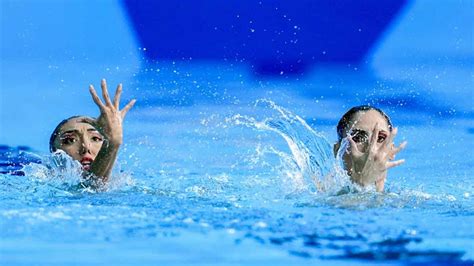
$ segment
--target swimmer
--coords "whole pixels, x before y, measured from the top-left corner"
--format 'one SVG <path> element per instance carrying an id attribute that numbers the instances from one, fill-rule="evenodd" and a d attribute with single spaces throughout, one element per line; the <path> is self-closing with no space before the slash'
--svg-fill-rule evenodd
<path id="1" fill-rule="evenodd" d="M 406 147 L 406 142 L 401 143 L 397 148 L 394 144 L 393 141 L 397 133 L 397 128 L 393 128 L 390 118 L 381 110 L 377 108 L 369 106 L 358 106 L 352 108 L 342 116 L 337 126 L 338 141 L 334 146 L 335 156 L 340 149 L 343 140 L 347 140 L 349 145 L 343 156 L 344 167 L 353 182 L 363 187 L 374 185 L 379 192 L 383 191 L 388 169 L 402 164 L 405 160 L 400 160 L 394 161 L 396 154 Z"/>
<path id="2" fill-rule="evenodd" d="M 55 128 L 50 138 L 50 151 L 54 152 L 60 149 L 73 158 L 81 163 L 85 174 L 94 174 L 89 176 L 104 183 L 108 181 L 118 154 L 119 149 L 123 141 L 123 121 L 128 111 L 132 108 L 137 100 L 131 100 L 121 111 L 119 108 L 122 89 L 122 84 L 118 85 L 112 102 L 109 96 L 105 79 L 101 81 L 102 94 L 104 102 L 100 99 L 92 85 L 88 87 L 93 100 L 100 110 L 100 116 L 96 119 L 85 116 L 74 116 L 64 120 Z"/>

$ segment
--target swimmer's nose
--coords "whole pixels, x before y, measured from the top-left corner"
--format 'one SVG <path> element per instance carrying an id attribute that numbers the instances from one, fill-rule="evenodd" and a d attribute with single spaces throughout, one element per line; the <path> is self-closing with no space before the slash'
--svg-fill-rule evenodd
<path id="1" fill-rule="evenodd" d="M 90 153 L 90 143 L 87 141 L 83 141 L 81 146 L 81 150 L 80 151 L 81 155 L 88 153 Z"/>

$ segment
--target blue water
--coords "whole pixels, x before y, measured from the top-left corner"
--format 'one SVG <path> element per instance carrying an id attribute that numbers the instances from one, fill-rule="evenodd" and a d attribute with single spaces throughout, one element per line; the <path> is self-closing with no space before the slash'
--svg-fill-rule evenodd
<path id="1" fill-rule="evenodd" d="M 12 64 L 5 74 L 3 97 L 17 100 L 20 95 L 36 101 L 4 102 L 5 110 L 16 114 L 16 118 L 5 118 L 2 136 L 4 143 L 13 147 L 8 160 L 18 160 L 16 145 L 24 145 L 30 148 L 22 157 L 35 162 L 24 168 L 25 176 L 0 174 L 0 260 L 4 265 L 21 264 L 55 265 L 72 264 L 195 264 L 312 265 L 318 262 L 333 264 L 380 262 L 391 264 L 422 263 L 471 263 L 474 258 L 474 180 L 472 176 L 474 139 L 473 129 L 472 80 L 465 68 L 441 67 L 446 75 L 437 80 L 421 70 L 391 69 L 381 73 L 366 69 L 322 67 L 303 75 L 268 78 L 255 76 L 243 65 L 166 62 L 139 67 L 72 65 L 53 69 L 43 65 Z M 79 186 L 80 174 L 78 166 L 67 158 L 47 153 L 48 134 L 62 118 L 78 113 L 93 115 L 97 112 L 87 93 L 87 83 L 99 81 L 102 76 L 108 78 L 109 84 L 124 82 L 124 97 L 138 99 L 137 107 L 130 112 L 125 125 L 125 140 L 111 184 L 100 192 Z M 339 117 L 351 106 L 367 102 L 375 104 L 387 111 L 399 129 L 397 144 L 407 139 L 408 147 L 398 157 L 407 159 L 405 164 L 390 171 L 385 194 L 369 190 L 341 195 L 336 193 L 349 184 L 332 155 L 331 145 L 336 139 L 335 126 Z M 38 78 L 34 82 L 25 78 L 22 84 L 15 82 L 26 72 Z M 59 87 L 53 93 L 36 89 L 43 86 Z M 457 93 L 452 93 L 449 83 L 456 84 Z M 58 161 L 67 167 L 57 167 Z"/>

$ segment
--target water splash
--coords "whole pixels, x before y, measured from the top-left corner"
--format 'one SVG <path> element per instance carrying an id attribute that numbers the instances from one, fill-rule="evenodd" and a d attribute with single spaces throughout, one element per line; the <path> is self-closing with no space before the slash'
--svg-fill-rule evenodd
<path id="1" fill-rule="evenodd" d="M 236 125 L 241 125 L 263 131 L 269 131 L 277 133 L 286 141 L 291 152 L 291 155 L 273 148 L 268 149 L 278 156 L 285 167 L 283 171 L 287 177 L 291 180 L 296 191 L 307 191 L 313 194 L 327 193 L 331 194 L 336 193 L 347 187 L 353 187 L 348 177 L 342 167 L 342 152 L 347 145 L 343 143 L 337 157 L 334 157 L 331 145 L 323 135 L 313 129 L 300 117 L 281 107 L 269 100 L 264 99 L 257 101 L 256 105 L 268 108 L 276 112 L 277 116 L 266 118 L 260 121 L 252 117 L 237 114 L 226 120 Z"/>
<path id="2" fill-rule="evenodd" d="M 63 151 L 59 150 L 51 155 L 40 156 L 40 163 L 30 163 L 23 166 L 22 170 L 27 178 L 32 182 L 37 183 L 38 187 L 44 185 L 50 188 L 55 188 L 58 190 L 67 191 L 71 191 L 81 183 L 82 177 L 82 168 L 79 162 L 73 159 Z"/>
<path id="3" fill-rule="evenodd" d="M 25 164 L 21 170 L 30 181 L 36 183 L 37 187 L 46 186 L 46 190 L 53 188 L 54 191 L 59 191 L 67 194 L 72 193 L 81 192 L 94 193 L 98 191 L 108 191 L 126 188 L 134 184 L 130 174 L 115 171 L 107 184 L 104 184 L 100 179 L 96 179 L 84 173 L 80 162 L 76 161 L 61 149 L 51 154 L 42 156 L 38 155 L 33 155 L 39 158 L 40 163 L 33 163 Z"/>

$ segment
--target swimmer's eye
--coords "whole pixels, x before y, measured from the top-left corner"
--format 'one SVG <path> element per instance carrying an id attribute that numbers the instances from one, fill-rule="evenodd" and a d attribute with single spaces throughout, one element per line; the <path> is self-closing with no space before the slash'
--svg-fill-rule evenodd
<path id="1" fill-rule="evenodd" d="M 61 138 L 61 144 L 64 145 L 70 145 L 76 142 L 77 140 L 76 138 L 71 136 L 69 136 Z"/>
<path id="2" fill-rule="evenodd" d="M 379 135 L 377 141 L 379 143 L 381 143 L 385 141 L 386 140 L 386 136 L 384 135 Z"/>
<path id="3" fill-rule="evenodd" d="M 360 143 L 367 142 L 367 137 L 361 134 L 357 134 L 353 136 L 352 135 L 352 140 L 357 143 Z"/>
<path id="4" fill-rule="evenodd" d="M 103 138 L 97 136 L 93 136 L 91 139 L 93 140 L 91 141 L 98 142 L 102 142 L 103 140 Z"/>

